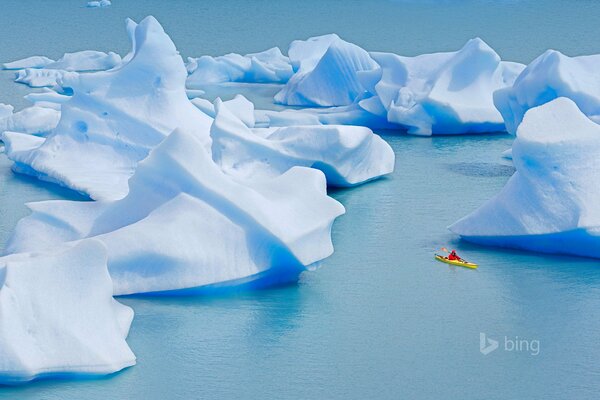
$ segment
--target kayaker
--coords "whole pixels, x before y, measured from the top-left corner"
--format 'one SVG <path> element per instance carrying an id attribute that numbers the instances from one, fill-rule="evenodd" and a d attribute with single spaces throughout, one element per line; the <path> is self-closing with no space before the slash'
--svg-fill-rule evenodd
<path id="1" fill-rule="evenodd" d="M 459 261 L 462 260 L 457 254 L 455 250 L 452 250 L 450 254 L 449 254 L 447 258 L 450 260 L 455 260 Z"/>

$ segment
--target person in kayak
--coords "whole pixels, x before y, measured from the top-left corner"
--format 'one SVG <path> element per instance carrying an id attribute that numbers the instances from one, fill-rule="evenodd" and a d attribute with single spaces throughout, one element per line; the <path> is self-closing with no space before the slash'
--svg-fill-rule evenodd
<path id="1" fill-rule="evenodd" d="M 457 254 L 455 250 L 452 250 L 448 256 L 447 258 L 450 260 L 462 261 L 462 257 L 461 259 Z"/>

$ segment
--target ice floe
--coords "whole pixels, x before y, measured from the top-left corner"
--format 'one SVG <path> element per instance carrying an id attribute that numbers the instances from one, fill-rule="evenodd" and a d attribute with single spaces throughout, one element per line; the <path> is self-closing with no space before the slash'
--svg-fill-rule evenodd
<path id="1" fill-rule="evenodd" d="M 133 310 L 113 300 L 113 287 L 107 268 L 107 257 L 105 247 L 97 241 L 91 240 L 74 245 L 62 245 L 45 253 L 19 254 L 0 257 L 0 383 L 12 384 L 40 378 L 108 374 L 135 364 L 135 357 L 125 341 L 133 316 Z"/>
<path id="2" fill-rule="evenodd" d="M 365 91 L 358 77 L 361 72 L 375 70 L 379 68 L 376 63 L 365 50 L 351 43 L 346 42 L 334 34 L 330 34 L 309 39 L 305 41 L 295 41 L 291 43 L 289 50 L 289 56 L 296 71 L 282 90 L 275 95 L 275 102 L 287 105 L 310 106 L 341 106 L 350 104 Z"/>
<path id="3" fill-rule="evenodd" d="M 517 130 L 517 136 L 512 149 L 512 157 L 516 172 L 499 194 L 474 212 L 450 226 L 450 230 L 467 240 L 482 244 L 516 248 L 542 252 L 567 254 L 600 258 L 600 209 L 598 202 L 600 195 L 600 126 L 589 119 L 571 99 L 560 97 L 540 106 L 528 110 Z"/>
<path id="4" fill-rule="evenodd" d="M 213 159 L 228 174 L 242 180 L 261 180 L 278 176 L 294 166 L 303 166 L 317 168 L 325 173 L 329 185 L 336 186 L 354 186 L 393 172 L 395 157 L 392 148 L 382 139 L 368 128 L 360 126 L 328 125 L 302 125 L 283 127 L 272 129 L 252 129 L 255 123 L 252 103 L 240 96 L 229 102 L 217 101 L 215 105 L 215 120 L 211 129 Z"/>
<path id="5" fill-rule="evenodd" d="M 7 247 L 9 253 L 49 249 L 62 242 L 98 239 L 107 247 L 109 269 L 117 294 L 169 291 L 203 287 L 275 283 L 297 279 L 298 274 L 331 254 L 333 250 L 330 235 L 331 226 L 335 218 L 344 212 L 343 206 L 327 196 L 325 176 L 322 172 L 311 168 L 294 167 L 277 177 L 259 182 L 240 182 L 223 173 L 204 150 L 205 142 L 194 133 L 178 130 L 170 135 L 140 164 L 130 182 L 130 190 L 125 198 L 111 202 L 85 202 L 53 201 L 28 204 L 33 213 L 20 221 Z"/>
<path id="6" fill-rule="evenodd" d="M 218 57 L 204 56 L 197 58 L 188 58 L 187 69 L 189 74 L 188 87 L 202 87 L 203 85 L 228 82 L 286 83 L 293 73 L 289 58 L 283 55 L 279 48 L 275 47 L 259 53 L 252 53 L 244 56 L 233 53 Z"/>
<path id="7" fill-rule="evenodd" d="M 600 63 L 600 55 L 569 57 L 555 50 L 548 50 L 529 64 L 512 85 L 494 93 L 494 103 L 503 116 L 508 132 L 515 134 L 519 125 L 525 114 L 529 109 L 546 103 L 558 97 L 567 97 L 574 101 L 582 112 L 594 121 L 600 123 L 600 72 L 597 67 Z"/>
<path id="8" fill-rule="evenodd" d="M 147 17 L 138 26 L 130 20 L 128 28 L 133 46 L 132 56 L 126 57 L 127 62 L 111 70 L 85 74 L 68 73 L 62 77 L 62 86 L 70 88 L 74 96 L 61 104 L 61 115 L 58 124 L 45 141 L 36 141 L 21 134 L 8 132 L 3 135 L 8 157 L 15 162 L 13 169 L 18 172 L 34 175 L 44 180 L 55 182 L 86 194 L 95 199 L 114 199 L 123 197 L 127 192 L 127 181 L 132 174 L 138 161 L 147 156 L 148 152 L 176 128 L 190 132 L 205 142 L 207 151 L 210 147 L 209 131 L 211 119 L 191 104 L 186 95 L 185 82 L 187 75 L 184 64 L 173 43 L 154 17 Z"/>
<path id="9" fill-rule="evenodd" d="M 111 6 L 111 4 L 112 4 L 110 0 L 94 0 L 92 1 L 88 1 L 86 6 L 89 8 L 101 8 Z"/>
<path id="10" fill-rule="evenodd" d="M 427 54 L 414 57 L 405 57 L 387 53 L 371 53 L 372 58 L 381 66 L 381 78 L 371 75 L 363 77 L 364 86 L 375 96 L 363 100 L 358 104 L 365 109 L 377 115 L 386 116 L 388 121 L 406 128 L 408 133 L 422 135 L 443 134 L 478 133 L 504 130 L 503 118 L 493 104 L 493 92 L 511 85 L 525 65 L 502 61 L 497 53 L 479 38 L 468 41 L 462 49 L 456 52 Z"/>
<path id="11" fill-rule="evenodd" d="M 14 70 L 30 68 L 42 68 L 49 64 L 50 64 L 56 61 L 44 56 L 34 56 L 30 57 L 3 64 L 3 69 L 10 70 Z"/>

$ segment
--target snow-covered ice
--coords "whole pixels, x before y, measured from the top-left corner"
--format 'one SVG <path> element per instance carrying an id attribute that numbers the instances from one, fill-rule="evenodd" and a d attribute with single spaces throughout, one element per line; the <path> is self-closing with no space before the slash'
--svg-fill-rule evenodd
<path id="1" fill-rule="evenodd" d="M 233 53 L 218 57 L 204 56 L 197 58 L 188 58 L 187 69 L 190 75 L 187 83 L 189 87 L 202 87 L 203 85 L 230 82 L 273 83 L 286 83 L 293 73 L 289 58 L 283 55 L 279 48 L 275 47 L 262 52 L 243 55 Z"/>
<path id="2" fill-rule="evenodd" d="M 185 82 L 187 75 L 183 62 L 172 41 L 153 17 L 147 17 L 138 25 L 128 20 L 128 30 L 133 46 L 132 54 L 125 57 L 125 62 L 117 68 L 93 73 L 67 73 L 62 78 L 62 86 L 71 88 L 74 96 L 61 104 L 61 116 L 57 126 L 45 141 L 36 141 L 17 133 L 5 133 L 6 153 L 15 163 L 13 167 L 15 171 L 36 176 L 41 179 L 57 183 L 89 195 L 94 199 L 114 199 L 123 197 L 127 192 L 127 181 L 132 174 L 138 161 L 147 156 L 148 152 L 176 128 L 187 131 L 204 141 L 207 151 L 210 147 L 209 131 L 211 119 L 191 104 L 186 95 Z"/>
<path id="3" fill-rule="evenodd" d="M 558 97 L 567 97 L 574 101 L 582 112 L 594 121 L 600 123 L 600 71 L 598 67 L 600 63 L 600 55 L 569 57 L 555 50 L 548 50 L 532 62 L 519 76 L 513 85 L 498 91 L 494 95 L 494 103 L 503 116 L 508 132 L 514 134 L 527 111 L 531 108 L 544 104 Z"/>
<path id="4" fill-rule="evenodd" d="M 41 136 L 45 136 L 57 126 L 61 113 L 55 108 L 49 107 L 43 103 L 38 104 L 24 109 L 15 113 L 5 114 L 5 116 L 0 116 L 0 132 L 13 131 L 23 134 L 29 134 Z"/>
<path id="5" fill-rule="evenodd" d="M 2 64 L 3 69 L 10 70 L 14 70 L 30 68 L 42 68 L 49 64 L 50 64 L 56 61 L 44 56 L 32 56 L 26 58 Z"/>
<path id="6" fill-rule="evenodd" d="M 240 182 L 223 173 L 204 150 L 205 142 L 194 133 L 178 130 L 170 135 L 140 163 L 130 182 L 130 190 L 125 198 L 112 202 L 85 202 L 53 201 L 28 204 L 33 213 L 20 221 L 7 246 L 7 252 L 37 251 L 52 248 L 62 242 L 98 239 L 108 248 L 108 264 L 116 294 L 173 291 L 192 288 L 280 282 L 297 279 L 298 274 L 331 254 L 333 250 L 330 233 L 333 220 L 344 212 L 343 206 L 327 195 L 324 173 L 315 169 L 295 167 L 276 177 L 258 182 Z"/>
<path id="7" fill-rule="evenodd" d="M 110 6 L 112 4 L 110 0 L 95 0 L 91 1 L 88 1 L 86 6 L 89 8 L 101 8 Z"/>
<path id="8" fill-rule="evenodd" d="M 252 103 L 239 96 L 234 101 L 224 102 L 216 101 L 215 120 L 211 130 L 213 158 L 227 174 L 242 180 L 261 180 L 278 176 L 294 166 L 303 166 L 317 168 L 324 172 L 330 185 L 337 186 L 354 186 L 390 173 L 394 170 L 395 155 L 391 147 L 382 139 L 368 128 L 360 126 L 329 125 L 291 126 L 272 129 L 254 129 L 254 111 Z"/>
<path id="9" fill-rule="evenodd" d="M 74 245 L 62 245 L 48 252 L 18 254 L 0 257 L 0 383 L 18 383 L 38 378 L 109 374 L 135 364 L 135 357 L 125 341 L 133 316 L 133 310 L 114 300 L 111 280 L 108 274 L 106 248 L 97 241 L 91 240 Z"/>
<path id="10" fill-rule="evenodd" d="M 345 41 L 333 34 L 310 38 L 305 41 L 296 41 L 292 42 L 288 51 L 295 73 L 281 91 L 275 95 L 275 102 L 287 105 L 310 106 L 341 106 L 350 104 L 363 93 L 364 89 L 358 77 L 361 72 L 376 70 L 378 66 L 365 50 L 351 43 Z"/>
<path id="11" fill-rule="evenodd" d="M 462 49 L 456 52 L 426 54 L 414 57 L 405 57 L 387 53 L 371 53 L 372 58 L 382 67 L 377 77 L 377 71 L 362 76 L 363 84 L 374 96 L 360 101 L 360 106 L 376 115 L 386 116 L 388 121 L 399 125 L 407 129 L 408 133 L 421 135 L 442 134 L 478 133 L 504 130 L 503 118 L 493 104 L 493 92 L 511 85 L 524 67 L 522 64 L 502 61 L 496 52 L 480 39 L 469 40 Z"/>
<path id="12" fill-rule="evenodd" d="M 121 57 L 117 54 L 113 52 L 105 53 L 105 52 L 90 50 L 85 50 L 72 53 L 66 53 L 58 60 L 43 67 L 46 69 L 55 69 L 60 70 L 81 72 L 92 71 L 98 71 L 107 70 L 115 67 L 121 63 Z"/>
<path id="13" fill-rule="evenodd" d="M 483 244 L 523 249 L 541 252 L 567 254 L 600 258 L 600 178 L 600 126 L 593 122 L 568 98 L 560 97 L 543 105 L 528 110 L 517 130 L 517 136 L 512 149 L 512 157 L 516 172 L 500 193 L 474 212 L 450 226 L 450 230 L 467 240 Z"/>
<path id="14" fill-rule="evenodd" d="M 51 87 L 52 88 L 58 87 L 60 81 L 67 72 L 62 70 L 48 69 L 26 68 L 28 69 L 19 70 L 16 75 L 15 82 L 25 84 L 33 88 Z"/>

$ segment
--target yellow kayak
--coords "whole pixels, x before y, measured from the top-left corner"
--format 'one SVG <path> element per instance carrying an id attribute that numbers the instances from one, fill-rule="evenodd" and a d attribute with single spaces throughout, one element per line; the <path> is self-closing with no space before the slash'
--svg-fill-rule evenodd
<path id="1" fill-rule="evenodd" d="M 471 263 L 464 260 L 449 260 L 447 257 L 436 254 L 435 259 L 441 262 L 457 266 L 459 266 L 472 269 L 476 269 L 478 266 L 477 264 Z"/>

